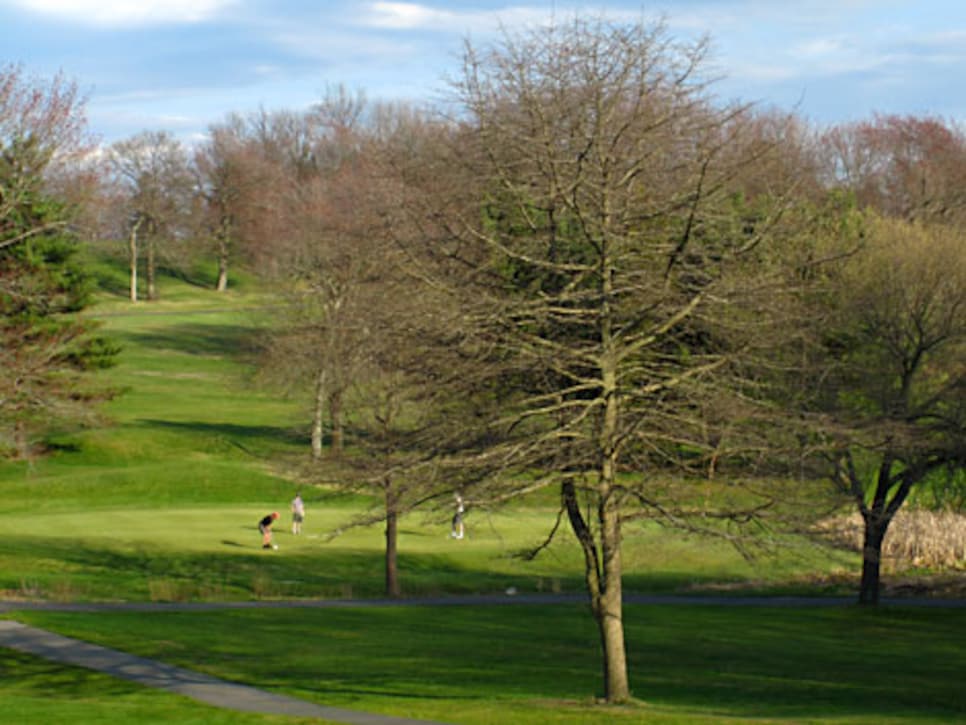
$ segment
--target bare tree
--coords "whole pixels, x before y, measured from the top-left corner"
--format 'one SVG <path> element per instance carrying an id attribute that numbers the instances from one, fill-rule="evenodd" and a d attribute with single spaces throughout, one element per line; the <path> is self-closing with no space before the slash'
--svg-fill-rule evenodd
<path id="1" fill-rule="evenodd" d="M 358 371 L 352 396 L 354 429 L 359 432 L 351 452 L 342 458 L 338 469 L 327 468 L 328 479 L 335 481 L 340 488 L 363 494 L 377 494 L 370 510 L 339 527 L 331 535 L 336 536 L 349 528 L 384 522 L 385 595 L 396 599 L 403 594 L 398 561 L 400 520 L 408 513 L 434 500 L 446 488 L 431 457 L 427 453 L 424 438 L 427 422 L 427 401 L 417 377 L 407 374 L 405 361 L 408 356 L 398 344 L 408 345 L 403 320 L 405 305 L 390 304 L 388 310 L 382 298 L 379 318 L 371 320 L 372 332 L 367 348 L 370 355 L 365 371 Z M 380 284 L 385 291 L 403 292 L 397 284 Z"/>
<path id="2" fill-rule="evenodd" d="M 764 245 L 774 222 L 772 213 L 749 214 L 740 192 L 739 173 L 774 147 L 756 142 L 743 108 L 716 106 L 700 73 L 706 46 L 675 44 L 660 25 L 618 25 L 577 19 L 572 24 L 535 30 L 482 52 L 468 46 L 463 77 L 454 87 L 464 112 L 449 130 L 450 153 L 412 172 L 407 207 L 415 213 L 411 268 L 441 300 L 436 317 L 420 334 L 429 383 L 447 398 L 448 429 L 437 431 L 439 457 L 468 484 L 478 472 L 477 496 L 500 501 L 553 483 L 560 487 L 561 508 L 584 552 L 586 583 L 601 642 L 605 698 L 612 703 L 630 698 L 622 618 L 622 526 L 644 512 L 681 525 L 700 508 L 693 500 L 675 508 L 661 502 L 654 476 L 668 468 L 706 470 L 711 457 L 722 452 L 720 436 L 709 435 L 704 411 L 718 407 L 718 420 L 747 415 L 743 402 L 753 387 L 745 378 L 747 358 L 768 339 L 768 265 L 774 263 Z M 770 209 L 780 208 L 780 189 L 773 189 Z"/>
<path id="3" fill-rule="evenodd" d="M 927 117 L 884 115 L 865 121 L 830 128 L 824 136 L 823 145 L 826 150 L 826 171 L 830 186 L 846 188 L 854 192 L 861 206 L 873 208 L 883 214 L 909 220 L 962 224 L 966 215 L 966 138 L 961 128 L 939 118 Z"/>
<path id="4" fill-rule="evenodd" d="M 202 231 L 213 241 L 217 263 L 216 291 L 223 292 L 228 288 L 229 268 L 240 254 L 246 224 L 255 220 L 266 210 L 258 201 L 257 194 L 258 189 L 272 189 L 271 183 L 260 175 L 264 168 L 260 165 L 247 132 L 245 121 L 241 116 L 232 115 L 225 122 L 210 127 L 208 141 L 195 151 L 194 167 L 197 177 L 196 186 L 201 202 Z"/>
<path id="5" fill-rule="evenodd" d="M 129 247 L 130 275 L 130 300 L 135 303 L 138 298 L 138 283 L 139 237 L 146 240 L 147 249 L 146 270 L 148 300 L 157 299 L 156 278 L 157 254 L 156 245 L 161 238 L 177 235 L 179 227 L 184 229 L 189 215 L 194 181 L 189 169 L 188 155 L 181 143 L 169 133 L 146 131 L 113 144 L 110 151 L 112 166 L 124 193 Z"/>

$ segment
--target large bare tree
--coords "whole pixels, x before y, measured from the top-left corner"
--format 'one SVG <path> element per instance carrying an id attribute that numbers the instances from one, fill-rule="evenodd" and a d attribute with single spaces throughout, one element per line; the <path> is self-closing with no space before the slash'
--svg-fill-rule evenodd
<path id="1" fill-rule="evenodd" d="M 777 185 L 758 209 L 740 193 L 742 173 L 771 150 L 742 108 L 716 105 L 702 75 L 705 45 L 679 45 L 658 25 L 576 20 L 571 23 L 508 36 L 496 47 L 466 50 L 464 76 L 454 87 L 462 112 L 450 127 L 448 152 L 415 168 L 408 180 L 408 205 L 415 213 L 411 269 L 430 283 L 426 290 L 439 298 L 436 316 L 421 334 L 428 381 L 445 395 L 447 430 L 436 434 L 440 455 L 464 486 L 478 485 L 473 495 L 501 501 L 550 484 L 559 486 L 563 510 L 584 553 L 586 583 L 601 642 L 604 693 L 608 702 L 630 698 L 622 614 L 622 526 L 644 512 L 681 524 L 698 502 L 661 503 L 659 494 L 668 469 L 702 468 L 723 451 L 727 422 L 752 414 L 743 402 L 753 387 L 743 375 L 754 348 L 769 339 L 768 267 L 775 263 L 764 247 L 782 196 Z"/>

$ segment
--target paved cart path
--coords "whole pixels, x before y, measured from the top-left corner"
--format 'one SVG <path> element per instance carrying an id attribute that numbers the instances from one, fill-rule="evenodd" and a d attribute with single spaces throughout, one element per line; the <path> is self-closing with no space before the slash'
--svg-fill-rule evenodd
<path id="1" fill-rule="evenodd" d="M 169 691 L 219 707 L 240 711 L 320 718 L 331 722 L 361 725 L 424 725 L 428 722 L 329 707 L 231 682 L 200 673 L 132 655 L 63 636 L 13 621 L 0 621 L 0 646 L 9 648 L 51 660 L 99 671 L 144 685 Z"/>

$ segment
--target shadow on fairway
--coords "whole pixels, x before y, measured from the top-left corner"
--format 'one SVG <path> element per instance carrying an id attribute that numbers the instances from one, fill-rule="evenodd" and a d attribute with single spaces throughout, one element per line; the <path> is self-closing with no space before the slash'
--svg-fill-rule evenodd
<path id="1" fill-rule="evenodd" d="M 122 331 L 113 332 L 112 336 L 123 342 L 128 341 L 133 345 L 146 348 L 171 350 L 187 354 L 223 357 L 243 361 L 250 361 L 258 348 L 257 338 L 263 333 L 249 326 L 225 324 L 182 323 L 165 325 L 163 330 L 153 330 L 148 332 Z"/>
<path id="2" fill-rule="evenodd" d="M 221 537 L 212 542 L 221 549 L 213 551 L 176 551 L 142 542 L 118 547 L 116 542 L 19 535 L 3 552 L 13 560 L 60 561 L 57 571 L 32 575 L 28 582 L 32 595 L 56 600 L 213 601 L 314 598 L 321 599 L 378 598 L 386 593 L 383 552 L 340 547 L 336 544 L 285 551 L 284 556 L 265 557 L 254 522 L 238 529 L 252 532 L 251 543 Z M 434 596 L 444 592 L 454 594 L 498 593 L 520 579 L 460 566 L 444 555 L 400 554 L 399 565 L 405 596 Z M 18 593 L 26 584 L 15 571 L 0 571 L 0 589 Z M 566 582 L 565 591 L 575 591 L 577 581 Z"/>
<path id="3" fill-rule="evenodd" d="M 194 421 L 173 421 L 143 418 L 138 420 L 138 424 L 143 426 L 175 431 L 190 435 L 202 434 L 211 438 L 223 440 L 240 449 L 253 455 L 252 450 L 260 445 L 272 444 L 275 449 L 280 442 L 286 446 L 308 446 L 306 435 L 290 427 L 262 425 L 244 425 L 233 423 Z"/>

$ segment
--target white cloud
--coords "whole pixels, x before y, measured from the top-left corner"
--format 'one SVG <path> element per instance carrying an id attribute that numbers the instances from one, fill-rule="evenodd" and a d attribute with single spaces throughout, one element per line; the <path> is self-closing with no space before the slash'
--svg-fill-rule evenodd
<path id="1" fill-rule="evenodd" d="M 469 31 L 491 32 L 497 30 L 501 25 L 508 28 L 518 28 L 550 23 L 554 15 L 548 7 L 532 6 L 510 6 L 488 11 L 460 12 L 436 8 L 425 4 L 405 2 L 381 1 L 368 4 L 368 14 L 358 19 L 360 25 L 376 28 L 395 30 L 420 30 L 443 31 L 463 33 Z M 558 13 L 558 17 L 565 17 L 567 13 Z M 615 13 L 608 13 L 612 18 Z"/>
<path id="2" fill-rule="evenodd" d="M 365 23 L 372 26 L 393 29 L 408 29 L 448 27 L 456 17 L 455 13 L 434 9 L 424 5 L 402 2 L 376 2 L 371 5 L 372 14 Z"/>
<path id="3" fill-rule="evenodd" d="M 418 48 L 405 41 L 376 38 L 355 32 L 345 32 L 335 33 L 325 28 L 304 27 L 276 31 L 272 36 L 272 40 L 280 46 L 303 57 L 316 59 L 330 63 L 335 63 L 348 58 L 357 63 L 362 59 L 374 59 L 377 63 L 389 58 L 405 57 L 418 52 Z"/>
<path id="4" fill-rule="evenodd" d="M 831 55 L 843 52 L 846 48 L 848 44 L 842 37 L 827 37 L 825 38 L 815 38 L 800 44 L 792 48 L 792 54 L 804 58 L 814 58 L 827 57 Z"/>
<path id="5" fill-rule="evenodd" d="M 226 8 L 234 4 L 235 0 L 14 0 L 15 4 L 28 11 L 64 20 L 93 26 L 126 27 L 160 24 L 173 24 L 196 23 L 213 17 Z"/>
<path id="6" fill-rule="evenodd" d="M 838 35 L 821 38 L 814 38 L 795 45 L 789 49 L 789 56 L 798 61 L 810 72 L 825 75 L 837 75 L 851 73 L 866 73 L 881 70 L 896 60 L 896 52 L 887 44 L 878 43 L 876 39 L 859 36 Z"/>
<path id="7" fill-rule="evenodd" d="M 726 78 L 739 80 L 772 83 L 798 79 L 802 74 L 801 67 L 773 62 L 769 63 L 757 62 L 748 62 L 732 62 L 727 69 Z"/>

